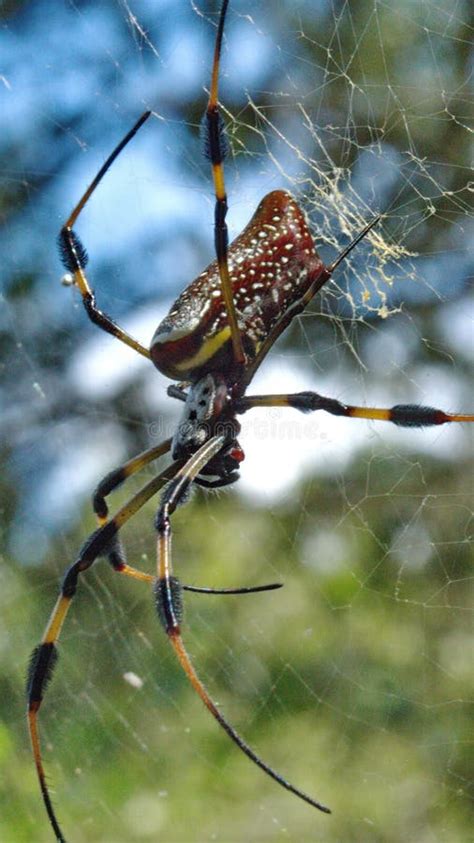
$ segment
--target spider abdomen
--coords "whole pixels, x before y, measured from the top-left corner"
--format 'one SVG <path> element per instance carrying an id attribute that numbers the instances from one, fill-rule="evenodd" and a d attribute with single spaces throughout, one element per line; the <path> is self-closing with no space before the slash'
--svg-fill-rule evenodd
<path id="1" fill-rule="evenodd" d="M 299 301 L 318 276 L 326 270 L 316 251 L 305 216 L 293 197 L 285 191 L 275 191 L 266 195 L 243 232 L 229 245 L 228 264 L 234 301 L 245 353 L 248 361 L 253 360 L 270 332 L 295 302 Z M 173 379 L 194 381 L 210 371 L 224 371 L 232 378 L 235 366 L 230 331 L 217 263 L 213 261 L 177 299 L 153 336 L 150 349 L 152 360 L 159 370 Z"/>

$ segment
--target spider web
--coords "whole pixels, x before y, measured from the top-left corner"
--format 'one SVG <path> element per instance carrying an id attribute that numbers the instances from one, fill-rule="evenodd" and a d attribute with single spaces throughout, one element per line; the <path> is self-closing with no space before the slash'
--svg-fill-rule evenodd
<path id="1" fill-rule="evenodd" d="M 184 636 L 199 672 L 222 709 L 262 757 L 296 784 L 332 807 L 333 817 L 319 816 L 264 777 L 233 747 L 187 686 L 160 631 L 148 589 L 114 576 L 102 561 L 83 579 L 61 639 L 61 660 L 41 713 L 44 755 L 60 819 L 71 842 L 294 840 L 456 843 L 469 839 L 473 791 L 468 727 L 472 690 L 469 677 L 472 652 L 472 434 L 467 425 L 421 431 L 274 409 L 245 415 L 241 439 L 246 455 L 239 484 L 224 494 L 198 494 L 174 516 L 174 558 L 182 581 L 215 587 L 282 581 L 280 592 L 231 598 L 187 595 Z M 88 498 L 99 477 L 123 460 L 171 434 L 179 408 L 165 394 L 167 380 L 87 323 L 79 299 L 60 287 L 54 241 L 61 222 L 110 151 L 146 106 L 155 116 L 120 157 L 81 217 L 78 228 L 91 256 L 90 277 L 102 308 L 146 343 L 171 300 L 211 260 L 213 199 L 208 163 L 200 155 L 199 126 L 209 77 L 216 9 L 205 1 L 97 3 L 59 3 L 52 15 L 41 1 L 28 8 L 12 2 L 5 11 L 2 83 L 6 117 L 2 147 L 4 408 L 2 618 L 2 719 L 0 749 L 10 780 L 0 815 L 1 840 L 50 840 L 23 726 L 23 666 L 46 621 L 63 572 L 94 525 Z M 469 15 L 466 3 L 300 2 L 231 0 L 223 49 L 220 97 L 231 143 L 226 169 L 231 238 L 243 228 L 265 191 L 283 187 L 297 194 L 311 221 L 322 257 L 330 262 L 376 212 L 384 218 L 339 270 L 333 281 L 276 345 L 249 391 L 257 393 L 313 389 L 344 401 L 376 407 L 416 401 L 452 411 L 472 411 L 472 300 L 468 286 L 473 189 L 467 161 L 473 103 L 468 99 Z M 130 562 L 151 572 L 154 565 L 153 502 L 123 532 Z M 142 477 L 114 495 L 113 510 L 144 482 Z"/>

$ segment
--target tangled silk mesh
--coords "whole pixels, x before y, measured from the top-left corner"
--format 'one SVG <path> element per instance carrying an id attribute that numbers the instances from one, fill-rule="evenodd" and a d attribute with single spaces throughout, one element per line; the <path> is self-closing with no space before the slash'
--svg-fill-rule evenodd
<path id="1" fill-rule="evenodd" d="M 467 430 L 399 432 L 358 422 L 285 417 L 277 410 L 245 427 L 242 493 L 197 495 L 176 514 L 174 548 L 177 571 L 185 582 L 221 586 L 282 580 L 281 593 L 243 598 L 187 596 L 185 638 L 202 677 L 228 716 L 266 760 L 335 810 L 326 824 L 249 767 L 188 690 L 159 630 L 150 595 L 138 584 L 121 580 L 100 563 L 83 579 L 61 640 L 61 659 L 41 714 L 47 765 L 61 819 L 75 841 L 189 840 L 189 827 L 200 829 L 193 840 L 288 840 L 407 841 L 454 843 L 468 833 L 471 778 L 468 759 L 469 667 L 472 495 L 468 466 L 471 453 Z M 467 248 L 472 212 L 467 153 L 469 141 L 467 74 L 468 3 L 400 2 L 323 3 L 231 1 L 223 52 L 220 97 L 231 146 L 226 168 L 231 236 L 241 228 L 264 192 L 280 186 L 298 194 L 317 235 L 318 248 L 330 262 L 376 212 L 384 217 L 306 314 L 301 315 L 292 341 L 269 356 L 269 392 L 332 388 L 340 400 L 387 405 L 409 400 L 470 412 L 466 371 L 471 341 L 465 327 Z M 133 74 L 135 99 L 154 108 L 159 144 L 166 152 L 162 171 L 149 177 L 165 185 L 167 165 L 182 206 L 188 187 L 208 200 L 208 214 L 190 222 L 200 254 L 212 247 L 212 187 L 207 163 L 198 158 L 197 127 L 205 96 L 173 114 L 173 50 L 202 47 L 194 73 L 207 85 L 213 16 L 205 2 L 117 4 L 107 6 L 113 26 L 124 29 L 127 49 L 97 45 L 98 55 L 119 79 L 118 92 L 96 88 L 91 106 L 103 114 L 124 95 L 126 80 Z M 176 419 L 156 392 L 156 373 L 142 370 L 110 401 L 94 392 L 94 381 L 119 350 L 102 339 L 99 351 L 88 333 L 82 385 L 40 487 L 51 501 L 70 493 L 56 481 L 84 469 L 94 479 L 134 452 L 168 434 Z M 57 581 L 93 523 L 83 487 L 48 540 L 36 591 L 34 642 L 52 604 Z M 129 278 L 115 291 L 100 268 L 100 249 L 88 245 L 102 225 L 113 263 L 114 220 L 99 192 L 81 222 L 95 286 L 112 315 L 132 293 Z M 154 571 L 153 503 L 123 531 L 130 563 Z M 147 206 L 138 141 L 126 154 L 127 191 L 136 191 L 132 206 Z M 24 344 L 18 355 L 34 370 L 34 388 L 48 395 L 49 376 Z M 89 8 L 72 5 L 67 13 L 90 34 Z M 183 221 L 165 236 L 187 256 Z M 411 352 L 381 367 L 379 357 L 405 345 Z M 288 481 L 272 495 L 271 461 Z M 60 206 L 67 210 L 85 185 L 73 183 Z M 171 74 L 162 98 L 155 96 L 155 82 Z M 145 480 L 118 493 L 111 511 Z M 56 406 L 50 411 L 50 435 L 58 431 Z M 115 177 L 113 168 L 102 188 L 104 198 Z M 72 357 L 79 354 L 79 338 L 67 348 Z M 256 462 L 270 440 L 267 464 Z M 84 507 L 83 524 L 72 523 Z M 74 128 L 80 146 L 85 131 Z M 293 387 L 303 372 L 309 381 Z M 172 42 L 161 36 L 160 20 Z"/>

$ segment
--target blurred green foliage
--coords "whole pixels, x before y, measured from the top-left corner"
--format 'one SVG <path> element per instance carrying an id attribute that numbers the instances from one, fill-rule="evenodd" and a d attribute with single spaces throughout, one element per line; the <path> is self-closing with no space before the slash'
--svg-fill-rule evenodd
<path id="1" fill-rule="evenodd" d="M 469 739 L 471 682 L 468 543 L 461 538 L 466 534 L 470 501 L 465 479 L 433 460 L 419 460 L 400 490 L 398 504 L 375 484 L 341 521 L 338 487 L 329 481 L 308 480 L 295 496 L 270 511 L 243 504 L 234 493 L 210 497 L 199 494 L 176 516 L 175 559 L 183 580 L 215 585 L 283 580 L 280 592 L 242 597 L 186 596 L 185 640 L 215 699 L 261 755 L 299 785 L 330 804 L 332 817 L 320 815 L 282 791 L 242 757 L 207 713 L 180 673 L 157 622 L 150 589 L 116 576 L 101 562 L 82 584 L 62 638 L 60 662 L 41 714 L 45 758 L 59 813 L 71 840 L 78 842 L 245 840 L 398 841 L 413 840 L 468 841 L 472 819 L 469 786 L 472 759 Z M 60 570 L 80 541 L 79 528 L 60 540 L 49 563 L 33 571 L 6 563 L 2 570 L 1 596 L 3 625 L 1 758 L 7 777 L 2 797 L 0 836 L 5 841 L 49 840 L 23 724 L 22 677 L 30 648 L 51 607 Z M 152 507 L 134 520 L 127 543 L 135 562 L 153 568 Z M 411 527 L 410 545 L 397 550 L 400 500 Z M 367 463 L 363 458 L 347 472 L 348 481 L 358 487 L 367 476 Z M 405 465 L 391 457 L 390 471 L 400 478 Z M 123 676 L 132 671 L 144 684 L 134 689 Z M 321 542 L 321 531 L 336 543 Z"/>

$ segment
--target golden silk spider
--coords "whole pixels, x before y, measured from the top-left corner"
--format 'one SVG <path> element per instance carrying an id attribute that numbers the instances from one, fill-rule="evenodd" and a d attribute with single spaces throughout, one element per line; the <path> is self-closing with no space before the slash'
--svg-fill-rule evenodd
<path id="1" fill-rule="evenodd" d="M 101 556 L 105 556 L 115 572 L 152 584 L 159 620 L 189 681 L 215 719 L 244 754 L 285 789 L 324 813 L 331 813 L 327 807 L 286 780 L 255 753 L 220 712 L 199 677 L 181 640 L 182 590 L 219 594 L 247 594 L 279 588 L 279 582 L 249 588 L 211 589 L 183 585 L 173 572 L 170 546 L 172 513 L 185 499 L 191 484 L 209 488 L 225 487 L 237 481 L 239 464 L 245 457 L 238 441 L 240 427 L 237 416 L 257 407 L 292 407 L 306 413 L 322 410 L 334 415 L 388 421 L 400 426 L 421 427 L 453 422 L 474 422 L 474 415 L 450 414 L 430 407 L 408 404 L 382 409 L 347 405 L 314 392 L 250 396 L 246 393 L 255 373 L 279 336 L 331 277 L 336 268 L 381 218 L 375 216 L 331 265 L 326 266 L 319 257 L 305 215 L 291 194 L 278 189 L 264 197 L 244 231 L 229 246 L 226 221 L 227 207 L 223 165 L 227 149 L 224 124 L 217 105 L 221 46 L 228 0 L 223 0 L 217 28 L 209 98 L 203 121 L 204 151 L 212 166 L 215 197 L 215 261 L 184 290 L 156 330 L 148 350 L 99 309 L 85 273 L 87 254 L 73 228 L 82 210 L 118 155 L 152 114 L 146 111 L 105 162 L 60 230 L 59 243 L 62 260 L 80 294 L 90 320 L 152 362 L 160 372 L 178 382 L 168 388 L 168 395 L 184 403 L 181 420 L 173 437 L 131 459 L 101 480 L 94 494 L 93 506 L 99 525 L 83 545 L 76 560 L 66 569 L 60 592 L 41 641 L 32 654 L 28 682 L 28 723 L 36 768 L 45 808 L 57 841 L 65 840 L 53 807 L 43 765 L 38 728 L 38 713 L 57 659 L 56 644 L 81 575 Z M 156 577 L 129 566 L 119 537 L 120 528 L 165 485 L 156 517 L 157 547 L 157 570 Z M 145 485 L 111 518 L 105 497 L 136 472 L 170 451 L 172 460 L 168 467 Z"/>

